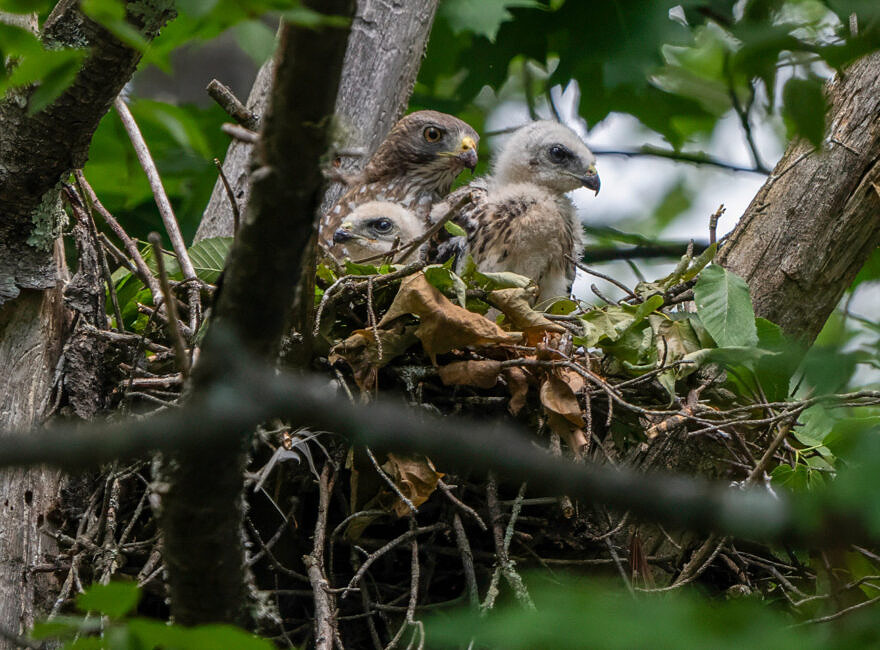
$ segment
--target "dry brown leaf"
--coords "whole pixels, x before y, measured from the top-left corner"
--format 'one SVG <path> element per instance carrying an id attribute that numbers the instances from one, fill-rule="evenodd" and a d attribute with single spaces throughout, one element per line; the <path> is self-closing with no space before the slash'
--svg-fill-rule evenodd
<path id="1" fill-rule="evenodd" d="M 584 426 L 580 404 L 575 394 L 567 383 L 554 374 L 547 376 L 540 389 L 540 399 L 546 409 L 563 417 L 569 422 L 578 427 Z"/>
<path id="2" fill-rule="evenodd" d="M 511 398 L 508 404 L 508 410 L 513 415 L 517 415 L 526 403 L 529 386 L 526 373 L 522 368 L 514 367 L 505 368 L 503 373 L 507 383 Z"/>
<path id="3" fill-rule="evenodd" d="M 572 451 L 576 458 L 582 458 L 585 450 L 588 448 L 589 442 L 583 429 L 572 425 L 565 417 L 553 412 L 548 412 L 548 418 L 547 422 L 550 427 L 567 445 Z"/>
<path id="4" fill-rule="evenodd" d="M 511 288 L 495 290 L 489 293 L 488 299 L 491 304 L 501 310 L 510 322 L 514 329 L 520 330 L 526 333 L 531 337 L 545 331 L 558 332 L 566 332 L 564 328 L 547 319 L 545 315 L 532 309 L 531 303 L 534 299 L 535 289 L 531 288 Z"/>
<path id="5" fill-rule="evenodd" d="M 423 273 L 418 273 L 405 278 L 402 282 L 398 293 L 388 311 L 379 324 L 380 329 L 402 315 L 413 314 L 419 317 L 420 323 L 415 334 L 421 341 L 432 362 L 436 363 L 436 355 L 467 346 L 476 346 L 497 343 L 519 343 L 522 339 L 522 334 L 518 332 L 505 332 L 495 324 L 482 316 L 455 305 L 427 281 Z"/>
<path id="6" fill-rule="evenodd" d="M 567 384 L 571 391 L 576 395 L 584 390 L 586 386 L 586 381 L 581 374 L 571 369 L 571 368 L 564 367 L 562 368 L 557 368 L 558 377 Z"/>
<path id="7" fill-rule="evenodd" d="M 381 357 L 379 347 L 376 343 L 376 336 L 372 329 L 355 330 L 349 337 L 332 348 L 328 357 L 330 363 L 334 364 L 340 360 L 347 362 L 352 369 L 354 378 L 360 390 L 371 391 L 375 388 L 377 369 L 385 365 L 405 351 L 418 340 L 415 334 L 416 325 L 406 326 L 402 323 L 394 323 L 390 328 L 377 330 L 381 344 Z"/>
<path id="8" fill-rule="evenodd" d="M 439 375 L 444 385 L 464 385 L 487 389 L 495 387 L 501 370 L 501 362 L 493 360 L 470 360 L 450 363 L 438 369 Z"/>
<path id="9" fill-rule="evenodd" d="M 387 460 L 382 466 L 399 490 L 417 507 L 425 502 L 436 489 L 439 481 L 445 475 L 436 470 L 429 458 L 421 455 L 415 455 L 411 456 L 387 453 Z M 399 518 L 409 513 L 409 506 L 398 497 L 391 508 Z"/>

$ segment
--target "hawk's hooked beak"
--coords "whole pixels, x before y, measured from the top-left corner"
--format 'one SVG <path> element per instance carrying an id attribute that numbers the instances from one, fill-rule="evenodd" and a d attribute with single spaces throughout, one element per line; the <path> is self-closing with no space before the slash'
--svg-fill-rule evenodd
<path id="1" fill-rule="evenodd" d="M 477 149 L 477 145 L 474 139 L 470 136 L 464 136 L 461 141 L 459 150 L 456 154 L 458 159 L 462 161 L 465 167 L 472 171 L 474 170 L 478 162 Z"/>
<path id="2" fill-rule="evenodd" d="M 333 238 L 333 242 L 337 244 L 343 243 L 355 238 L 355 234 L 345 227 L 346 224 L 343 224 L 343 226 L 337 229 L 334 233 Z"/>
<path id="3" fill-rule="evenodd" d="M 598 194 L 601 186 L 600 179 L 595 165 L 590 165 L 585 176 L 581 178 L 582 185 L 594 191 L 596 195 Z"/>

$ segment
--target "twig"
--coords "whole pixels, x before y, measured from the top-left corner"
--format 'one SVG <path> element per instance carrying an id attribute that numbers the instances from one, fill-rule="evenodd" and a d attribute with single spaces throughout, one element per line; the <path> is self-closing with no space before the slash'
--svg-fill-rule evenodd
<path id="1" fill-rule="evenodd" d="M 168 317 L 168 333 L 173 345 L 178 367 L 184 377 L 188 376 L 190 368 L 190 360 L 186 350 L 186 345 L 179 326 L 176 304 L 173 298 L 167 301 Z M 166 270 L 164 264 L 163 252 L 161 246 L 161 238 L 158 233 L 153 232 L 147 237 L 153 247 L 163 296 L 172 296 Z"/>
<path id="2" fill-rule="evenodd" d="M 480 527 L 483 531 L 487 531 L 487 526 L 483 520 L 475 510 L 456 497 L 452 492 L 452 488 L 441 480 L 438 480 L 438 485 L 451 502 L 472 518 Z"/>
<path id="3" fill-rule="evenodd" d="M 247 108 L 235 95 L 230 88 L 220 82 L 216 79 L 212 79 L 209 83 L 206 89 L 210 97 L 228 114 L 240 124 L 246 128 L 254 131 L 258 129 L 259 123 L 259 116 L 255 113 Z"/>
<path id="4" fill-rule="evenodd" d="M 330 478 L 331 464 L 327 463 L 322 470 L 319 482 L 319 504 L 314 536 L 313 551 L 303 557 L 314 595 L 315 611 L 315 638 L 316 650 L 332 650 L 337 631 L 334 599 L 324 572 L 324 550 L 330 494 L 335 480 Z"/>
<path id="5" fill-rule="evenodd" d="M 730 81 L 729 92 L 733 107 L 740 120 L 746 140 L 752 155 L 755 165 L 754 169 L 759 172 L 765 174 L 770 174 L 770 170 L 762 163 L 752 132 L 749 120 L 749 111 L 754 100 L 755 92 L 754 86 L 750 86 L 750 95 L 749 100 L 746 106 L 742 106 L 731 79 Z"/>
<path id="6" fill-rule="evenodd" d="M 767 175 L 769 171 L 760 167 L 746 167 L 718 160 L 705 154 L 669 151 L 649 146 L 645 146 L 639 149 L 629 150 L 592 148 L 593 153 L 597 155 L 607 155 L 631 157 L 656 157 L 678 162 L 711 166 L 730 171 L 752 173 Z"/>
<path id="7" fill-rule="evenodd" d="M 195 279 L 197 275 L 191 261 L 176 218 L 169 200 L 162 184 L 161 178 L 145 141 L 128 107 L 120 96 L 114 101 L 114 106 L 130 139 L 139 161 L 147 177 L 162 220 L 185 279 Z M 189 289 L 190 321 L 189 325 L 192 331 L 197 331 L 201 318 L 201 301 L 199 289 L 196 285 Z M 157 258 L 161 256 L 159 251 Z"/>
<path id="8" fill-rule="evenodd" d="M 829 622 L 840 618 L 852 612 L 875 604 L 880 602 L 880 596 L 875 597 L 870 599 L 849 607 L 847 607 L 833 614 L 826 616 L 812 619 L 790 626 L 791 627 L 796 627 L 813 624 Z"/>
<path id="9" fill-rule="evenodd" d="M 487 487 L 487 504 L 491 517 L 493 537 L 495 544 L 498 568 L 507 581 L 521 605 L 527 609 L 534 610 L 535 606 L 521 577 L 515 570 L 515 562 L 509 557 L 508 550 L 513 534 L 515 523 L 521 507 L 521 502 L 525 492 L 526 483 L 522 484 L 512 509 L 511 515 L 506 529 L 502 537 L 500 506 L 498 502 L 497 483 L 494 473 L 490 472 Z"/>
<path id="10" fill-rule="evenodd" d="M 479 596 L 473 562 L 473 554 L 460 517 L 457 511 L 453 516 L 453 528 L 455 532 L 456 542 L 461 556 L 467 589 L 468 597 L 472 608 L 476 609 L 479 605 Z"/>
<path id="11" fill-rule="evenodd" d="M 641 302 L 641 299 L 630 289 L 619 281 L 604 274 L 594 270 L 569 255 L 566 255 L 566 259 L 575 264 L 577 268 L 589 274 L 602 279 L 610 283 L 624 291 L 628 297 Z"/>
<path id="12" fill-rule="evenodd" d="M 725 212 L 724 204 L 721 204 L 717 210 L 710 216 L 709 225 L 709 245 L 716 244 L 717 225 L 720 218 Z"/>
<path id="13" fill-rule="evenodd" d="M 583 252 L 582 259 L 585 263 L 596 263 L 621 260 L 664 258 L 679 258 L 687 252 L 688 242 L 667 242 L 669 243 L 641 244 L 627 248 L 619 248 L 611 246 L 586 246 Z M 698 254 L 707 248 L 708 242 L 700 242 L 695 246 L 695 250 Z"/>
<path id="14" fill-rule="evenodd" d="M 238 232 L 240 221 L 240 212 L 237 200 L 223 169 L 222 164 L 218 158 L 215 157 L 213 161 L 225 190 L 232 211 L 233 219 L 233 234 Z"/>
<path id="15" fill-rule="evenodd" d="M 375 456 L 370 448 L 366 447 L 365 449 L 368 456 L 375 469 L 379 475 L 389 486 L 392 490 L 403 503 L 406 504 L 412 514 L 417 514 L 418 510 L 412 502 L 400 489 L 391 478 L 386 473 L 379 464 Z"/>
<path id="16" fill-rule="evenodd" d="M 386 647 L 385 650 L 393 650 L 397 645 L 405 629 L 410 626 L 416 626 L 414 615 L 418 600 L 418 590 L 420 570 L 418 554 L 418 545 L 416 536 L 414 534 L 411 539 L 411 560 L 410 565 L 411 569 L 410 594 L 404 620 L 398 631 Z M 410 532 L 414 531 L 416 527 L 415 517 L 410 516 Z"/>
<path id="17" fill-rule="evenodd" d="M 222 131 L 234 139 L 247 144 L 255 144 L 259 138 L 259 133 L 239 125 L 230 123 L 225 123 L 220 126 Z"/>
<path id="18" fill-rule="evenodd" d="M 155 301 L 160 300 L 163 296 L 159 283 L 150 271 L 139 250 L 136 243 L 125 231 L 118 222 L 101 203 L 94 191 L 85 178 L 81 170 L 75 170 L 75 176 L 78 184 L 85 192 L 86 198 L 91 205 L 102 217 L 110 228 L 122 243 L 129 257 L 134 263 L 138 277 L 144 285 L 150 289 Z"/>
<path id="19" fill-rule="evenodd" d="M 348 593 L 354 589 L 359 583 L 363 576 L 372 564 L 386 553 L 415 536 L 439 530 L 443 530 L 447 528 L 447 524 L 440 522 L 431 525 L 412 529 L 390 541 L 366 557 L 363 564 L 360 567 L 347 586 L 342 590 L 340 598 L 345 599 Z"/>

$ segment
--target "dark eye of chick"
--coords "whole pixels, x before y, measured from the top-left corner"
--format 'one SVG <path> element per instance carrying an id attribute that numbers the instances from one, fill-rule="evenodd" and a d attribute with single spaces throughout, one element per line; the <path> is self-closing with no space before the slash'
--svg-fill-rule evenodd
<path id="1" fill-rule="evenodd" d="M 386 234 L 390 232 L 393 228 L 393 224 L 391 220 L 383 217 L 384 218 L 375 219 L 369 223 L 370 228 L 375 232 L 379 234 Z"/>
<path id="2" fill-rule="evenodd" d="M 435 126 L 429 126 L 424 129 L 423 134 L 425 140 L 429 143 L 435 143 L 441 140 L 443 133 L 441 129 Z"/>
<path id="3" fill-rule="evenodd" d="M 560 164 L 565 162 L 573 156 L 568 149 L 561 145 L 556 144 L 551 146 L 548 150 L 548 157 L 553 163 Z"/>

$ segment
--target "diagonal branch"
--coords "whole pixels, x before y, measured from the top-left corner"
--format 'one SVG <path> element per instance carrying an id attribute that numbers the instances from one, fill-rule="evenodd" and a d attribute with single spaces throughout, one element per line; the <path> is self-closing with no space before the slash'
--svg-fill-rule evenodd
<path id="1" fill-rule="evenodd" d="M 348 31 L 330 26 L 313 30 L 287 24 L 282 29 L 275 64 L 275 78 L 269 108 L 264 116 L 257 150 L 251 201 L 232 248 L 198 364 L 193 369 L 191 391 L 193 401 L 211 398 L 205 395 L 216 375 L 227 373 L 228 341 L 217 337 L 219 325 L 232 330 L 246 351 L 271 363 L 279 346 L 300 270 L 315 224 L 322 189 L 321 160 L 327 150 L 333 109 Z M 242 623 L 246 617 L 245 555 L 242 540 L 243 511 L 242 482 L 246 460 L 245 441 L 256 420 L 238 420 L 231 436 L 216 436 L 202 449 L 176 454 L 162 465 L 164 492 L 160 518 L 173 614 L 179 623 L 194 624 L 217 621 Z M 306 3 L 326 13 L 349 17 L 354 9 L 352 0 L 314 1 Z"/>

